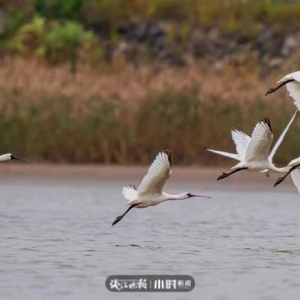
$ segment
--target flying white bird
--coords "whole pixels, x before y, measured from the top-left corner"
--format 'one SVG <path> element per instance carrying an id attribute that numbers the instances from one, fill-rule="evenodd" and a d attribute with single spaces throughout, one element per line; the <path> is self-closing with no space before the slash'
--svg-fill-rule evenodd
<path id="1" fill-rule="evenodd" d="M 184 200 L 193 197 L 200 197 L 209 198 L 211 197 L 195 195 L 187 192 L 175 195 L 169 194 L 163 191 L 163 188 L 166 182 L 169 178 L 171 174 L 171 150 L 164 150 L 159 152 L 139 186 L 137 190 L 134 184 L 123 188 L 122 192 L 124 197 L 129 200 L 126 205 L 130 205 L 130 207 L 126 210 L 124 214 L 118 216 L 112 224 L 113 225 L 117 224 L 132 208 L 144 208 L 157 205 L 165 201 L 170 200 Z"/>
<path id="2" fill-rule="evenodd" d="M 206 147 L 204 149 L 208 151 L 216 154 L 234 159 L 240 161 L 240 162 L 244 160 L 245 152 L 245 150 L 252 138 L 242 131 L 241 126 L 238 125 L 231 130 L 231 135 L 236 147 L 236 152 L 238 153 L 233 153 L 212 149 L 210 149 Z M 288 125 L 281 135 L 283 139 L 288 129 L 289 125 Z M 267 177 L 268 175 L 269 177 L 269 170 L 267 169 L 259 172 L 265 172 Z M 276 144 L 277 146 L 275 150 L 275 152 L 280 145 L 281 141 L 279 137 L 278 141 L 280 141 Z"/>
<path id="3" fill-rule="evenodd" d="M 300 170 L 298 169 L 300 166 L 300 157 L 298 157 L 290 162 L 287 167 L 287 169 L 290 169 L 285 171 L 287 172 L 283 177 L 279 177 L 274 185 L 275 188 L 278 184 L 279 184 L 284 181 L 287 176 L 291 173 L 292 180 L 298 191 L 300 194 Z"/>
<path id="4" fill-rule="evenodd" d="M 251 137 L 241 131 L 236 129 L 232 130 L 233 139 L 236 144 L 238 159 L 240 161 L 238 164 L 231 168 L 233 171 L 229 173 L 224 173 L 218 177 L 218 180 L 225 178 L 239 171 L 246 170 L 258 172 L 264 172 L 271 170 L 275 172 L 284 173 L 289 170 L 288 166 L 281 168 L 277 168 L 273 162 L 273 158 L 286 133 L 294 120 L 296 116 L 298 111 L 296 111 L 275 144 L 271 152 L 270 151 L 271 146 L 273 139 L 273 135 L 269 118 L 265 118 L 256 124 Z M 217 153 L 216 150 L 211 151 L 213 149 L 206 149 L 212 152 Z"/>
<path id="5" fill-rule="evenodd" d="M 299 71 L 288 74 L 277 82 L 280 84 L 277 87 L 269 89 L 266 93 L 265 96 L 269 94 L 273 93 L 285 85 L 290 95 L 299 111 L 300 109 L 300 71 Z"/>
<path id="6" fill-rule="evenodd" d="M 15 156 L 10 153 L 8 153 L 6 154 L 0 155 L 0 162 L 4 162 L 12 160 L 19 160 L 29 162 L 31 161 L 21 158 Z"/>

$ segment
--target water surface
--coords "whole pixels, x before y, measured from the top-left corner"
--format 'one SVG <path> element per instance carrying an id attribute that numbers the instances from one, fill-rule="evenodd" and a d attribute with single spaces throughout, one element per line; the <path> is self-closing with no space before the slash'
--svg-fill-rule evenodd
<path id="1" fill-rule="evenodd" d="M 64 179 L 50 180 L 42 179 L 2 178 L 0 185 L 0 235 L 1 239 L 0 256 L 0 297 L 11 299 L 195 299 L 300 299 L 300 198 L 294 187 L 288 185 L 275 189 L 270 185 L 251 183 L 236 186 L 230 181 L 219 183 L 213 181 L 208 183 L 171 181 L 166 188 L 173 193 L 185 191 L 213 196 L 211 200 L 195 199 L 167 202 L 149 209 L 133 209 L 117 226 L 111 227 L 113 219 L 127 208 L 120 192 L 123 185 L 128 183 L 128 179 L 106 180 Z M 185 274 L 193 276 L 196 281 L 196 288 L 188 294 L 164 293 L 129 293 L 117 294 L 106 291 L 105 278 L 114 274 Z"/>

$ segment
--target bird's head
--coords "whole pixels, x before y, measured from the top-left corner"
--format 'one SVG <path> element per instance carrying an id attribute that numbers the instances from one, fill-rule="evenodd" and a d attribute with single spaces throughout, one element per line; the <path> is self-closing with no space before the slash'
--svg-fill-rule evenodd
<path id="1" fill-rule="evenodd" d="M 209 198 L 210 198 L 212 197 L 206 196 L 197 195 L 190 193 L 185 193 L 185 199 L 187 199 L 193 197 Z"/>

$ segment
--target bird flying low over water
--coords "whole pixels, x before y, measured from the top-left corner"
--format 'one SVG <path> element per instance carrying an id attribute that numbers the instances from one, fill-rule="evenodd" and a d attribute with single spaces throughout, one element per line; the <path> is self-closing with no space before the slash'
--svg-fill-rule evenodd
<path id="1" fill-rule="evenodd" d="M 232 153 L 213 149 L 210 149 L 206 147 L 204 149 L 208 151 L 222 156 L 227 157 L 240 161 L 240 162 L 244 160 L 245 152 L 245 150 L 252 138 L 242 131 L 241 126 L 237 125 L 236 127 L 231 130 L 231 135 L 236 147 L 236 153 Z M 269 176 L 269 170 L 265 169 L 267 170 L 259 171 L 266 173 L 266 176 Z M 281 143 L 279 143 L 278 148 L 280 144 Z M 285 133 L 283 136 L 284 137 Z"/>
<path id="2" fill-rule="evenodd" d="M 169 194 L 163 191 L 163 188 L 166 182 L 169 178 L 171 174 L 171 150 L 164 150 L 159 152 L 139 186 L 137 190 L 134 184 L 123 188 L 122 194 L 128 201 L 126 205 L 130 205 L 123 215 L 118 216 L 112 224 L 113 225 L 117 224 L 132 208 L 144 208 L 157 205 L 165 201 L 172 200 L 184 200 L 193 197 L 198 197 L 209 198 L 211 197 L 195 195 L 187 192 L 175 195 Z"/>
<path id="3" fill-rule="evenodd" d="M 21 158 L 15 156 L 10 153 L 8 153 L 6 154 L 0 155 L 0 162 L 4 162 L 12 160 L 18 160 L 28 162 L 29 162 L 31 161 Z"/>
<path id="4" fill-rule="evenodd" d="M 288 166 L 281 168 L 277 168 L 273 162 L 273 158 L 276 153 L 286 134 L 296 116 L 298 111 L 296 111 L 276 142 L 270 153 L 271 143 L 272 145 L 273 137 L 270 121 L 267 117 L 257 123 L 252 133 L 251 137 L 239 129 L 235 128 L 231 131 L 233 140 L 236 145 L 237 154 L 230 153 L 211 149 L 205 149 L 214 153 L 233 158 L 241 162 L 231 168 L 233 171 L 229 173 L 224 173 L 218 177 L 218 180 L 225 178 L 239 171 L 244 170 L 259 172 L 266 172 L 270 170 L 275 172 L 284 173 L 288 171 Z"/>
<path id="5" fill-rule="evenodd" d="M 288 91 L 290 96 L 293 100 L 298 110 L 300 110 L 300 71 L 299 71 L 288 74 L 277 82 L 280 84 L 277 87 L 269 89 L 266 93 L 265 96 L 269 94 L 273 93 L 285 85 Z"/>

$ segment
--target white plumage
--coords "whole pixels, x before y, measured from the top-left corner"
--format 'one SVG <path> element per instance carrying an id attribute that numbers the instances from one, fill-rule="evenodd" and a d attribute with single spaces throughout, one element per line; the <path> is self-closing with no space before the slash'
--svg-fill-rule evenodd
<path id="1" fill-rule="evenodd" d="M 169 194 L 163 191 L 164 186 L 171 174 L 171 150 L 165 150 L 160 152 L 159 152 L 137 189 L 132 185 L 123 188 L 122 192 L 124 197 L 128 200 L 127 205 L 131 205 L 130 206 L 123 215 L 117 217 L 112 225 L 114 225 L 120 221 L 133 207 L 140 208 L 144 208 L 157 205 L 165 201 L 170 200 L 184 200 L 193 197 L 203 197 L 208 198 L 210 197 L 194 195 L 189 193 L 183 193 L 175 195 Z"/>
<path id="2" fill-rule="evenodd" d="M 245 133 L 242 131 L 238 129 L 232 129 L 231 132 L 232 138 L 236 146 L 236 149 L 239 160 L 241 161 L 245 159 L 246 150 L 251 140 L 251 137 L 250 137 Z"/>
<path id="3" fill-rule="evenodd" d="M 300 110 L 300 71 L 296 71 L 285 76 L 276 83 L 280 83 L 277 87 L 269 89 L 269 91 L 267 91 L 266 95 L 273 93 L 285 85 L 290 96 L 293 100 L 298 110 Z"/>
<path id="4" fill-rule="evenodd" d="M 237 154 L 229 153 L 234 159 L 236 155 L 240 162 L 230 169 L 235 170 L 230 173 L 223 173 L 218 179 L 222 179 L 236 172 L 243 170 L 266 172 L 270 170 L 282 173 L 287 172 L 288 166 L 281 168 L 277 168 L 272 161 L 274 156 L 296 116 L 298 111 L 296 111 L 276 142 L 271 152 L 270 150 L 273 139 L 273 135 L 270 122 L 268 118 L 263 119 L 257 123 L 253 130 L 251 137 L 239 129 L 233 129 L 231 132 L 233 140 L 236 146 Z M 210 149 L 206 149 L 209 151 L 218 154 L 230 157 L 227 152 Z"/>
<path id="5" fill-rule="evenodd" d="M 140 195 L 152 193 L 153 194 L 162 193 L 162 190 L 166 182 L 169 178 L 171 174 L 171 150 L 166 150 L 159 153 L 156 157 L 154 161 L 151 165 L 147 173 L 140 184 L 138 188 L 138 194 Z"/>
<path id="6" fill-rule="evenodd" d="M 295 169 L 297 170 L 292 171 L 291 175 L 293 182 L 297 189 L 300 194 L 300 171 L 299 169 Z"/>
<path id="7" fill-rule="evenodd" d="M 250 142 L 249 143 L 245 153 L 245 161 L 251 162 L 262 161 L 268 161 L 268 157 L 270 152 L 270 148 L 273 140 L 273 135 L 269 119 L 265 118 L 256 124 L 252 133 Z"/>
<path id="8" fill-rule="evenodd" d="M 130 185 L 130 186 L 123 187 L 122 192 L 123 195 L 125 199 L 129 200 L 127 204 L 129 204 L 129 202 L 137 199 L 138 194 L 136 188 L 134 186 Z"/>

